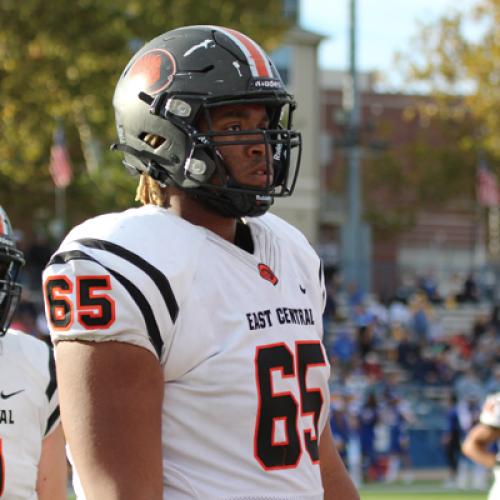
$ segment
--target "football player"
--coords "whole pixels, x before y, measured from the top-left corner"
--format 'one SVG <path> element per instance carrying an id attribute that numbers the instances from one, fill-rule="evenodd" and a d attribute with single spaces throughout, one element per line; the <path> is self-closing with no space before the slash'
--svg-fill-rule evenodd
<path id="1" fill-rule="evenodd" d="M 8 328 L 21 294 L 21 287 L 17 280 L 18 273 L 24 262 L 23 254 L 16 246 L 9 220 L 4 210 L 0 206 L 0 498 L 11 500 L 59 500 L 66 499 L 66 461 L 63 432 L 60 420 L 53 354 L 47 344 L 27 334 Z"/>
<path id="2" fill-rule="evenodd" d="M 488 500 L 498 500 L 500 497 L 500 452 L 498 452 L 498 442 L 500 439 L 500 393 L 496 393 L 488 397 L 483 406 L 479 421 L 468 433 L 462 445 L 462 450 L 465 455 L 477 463 L 493 470 L 494 477 L 494 481 L 489 493 Z"/>
<path id="3" fill-rule="evenodd" d="M 330 369 L 322 343 L 322 314 L 325 297 L 323 275 L 319 259 L 300 231 L 267 212 L 275 197 L 291 196 L 299 168 L 301 137 L 292 127 L 294 103 L 267 54 L 251 38 L 231 29 L 214 26 L 190 26 L 172 30 L 147 43 L 126 66 L 115 88 L 114 102 L 119 143 L 113 147 L 124 154 L 124 166 L 140 176 L 137 196 L 144 206 L 88 220 L 70 231 L 44 272 L 46 312 L 56 349 L 62 418 L 79 482 L 75 485 L 79 499 L 208 499 L 221 498 L 318 500 L 329 499 L 350 500 L 359 498 L 333 445 L 328 423 Z"/>

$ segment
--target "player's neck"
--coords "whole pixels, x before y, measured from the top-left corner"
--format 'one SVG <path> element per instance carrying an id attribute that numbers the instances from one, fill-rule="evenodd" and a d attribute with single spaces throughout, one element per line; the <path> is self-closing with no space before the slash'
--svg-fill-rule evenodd
<path id="1" fill-rule="evenodd" d="M 177 215 L 195 225 L 201 226 L 213 232 L 222 238 L 232 243 L 235 242 L 237 219 L 229 217 L 225 217 L 213 211 L 209 210 L 199 202 L 187 196 L 184 193 L 180 192 L 170 196 L 170 209 Z"/>

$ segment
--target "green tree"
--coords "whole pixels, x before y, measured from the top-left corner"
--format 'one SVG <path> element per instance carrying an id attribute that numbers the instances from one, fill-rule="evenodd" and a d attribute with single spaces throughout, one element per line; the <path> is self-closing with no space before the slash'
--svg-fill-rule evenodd
<path id="1" fill-rule="evenodd" d="M 500 0 L 479 0 L 468 11 L 453 11 L 433 22 L 420 24 L 407 52 L 398 54 L 398 65 L 406 80 L 407 88 L 424 90 L 425 95 L 416 95 L 413 105 L 406 110 L 407 119 L 419 121 L 419 133 L 411 142 L 392 147 L 372 161 L 365 176 L 367 206 L 365 214 L 379 232 L 398 233 L 414 220 L 416 212 L 423 208 L 437 210 L 449 207 L 471 212 L 475 206 L 475 179 L 479 154 L 485 155 L 493 169 L 500 175 Z M 390 142 L 390 130 L 384 138 Z M 378 203 L 383 198 L 385 203 Z"/>
<path id="2" fill-rule="evenodd" d="M 54 187 L 48 169 L 53 132 L 58 123 L 64 124 L 75 177 L 67 192 L 69 224 L 74 223 L 102 210 L 118 209 L 130 204 L 136 180 L 128 177 L 120 162 L 119 155 L 107 153 L 107 146 L 115 140 L 113 113 L 111 102 L 115 84 L 121 71 L 133 53 L 142 43 L 167 30 L 184 24 L 218 24 L 240 29 L 261 42 L 268 49 L 277 45 L 288 24 L 282 14 L 282 0 L 256 0 L 250 3 L 239 0 L 151 0 L 144 2 L 137 0 L 77 0 L 69 2 L 45 2 L 41 0 L 1 0 L 0 5 L 0 93 L 2 100 L 0 111 L 0 204 L 7 206 L 15 225 L 28 228 L 33 216 L 42 224 L 53 216 Z M 85 167 L 85 159 L 89 162 L 97 144 L 103 149 L 101 168 L 90 173 Z"/>
<path id="3" fill-rule="evenodd" d="M 373 154 L 365 161 L 364 176 L 364 197 L 366 201 L 365 215 L 379 235 L 387 236 L 396 235 L 412 226 L 416 219 L 416 214 L 421 210 L 441 210 L 451 207 L 455 210 L 469 211 L 474 209 L 475 197 L 475 167 L 477 160 L 475 148 L 467 148 L 460 145 L 466 137 L 473 135 L 476 127 L 472 120 L 464 120 L 458 121 L 439 114 L 437 108 L 428 97 L 415 96 L 414 105 L 404 110 L 401 119 L 415 122 L 414 129 L 416 133 L 409 141 L 393 143 L 393 138 L 398 135 L 394 129 L 400 122 L 382 122 L 377 123 L 377 133 L 382 142 L 389 145 L 388 149 Z"/>
<path id="4" fill-rule="evenodd" d="M 438 107 L 439 115 L 451 125 L 465 122 L 474 123 L 474 128 L 463 127 L 464 133 L 456 145 L 464 151 L 481 150 L 496 162 L 500 161 L 500 0 L 478 0 L 470 10 L 462 12 L 454 11 L 433 23 L 422 24 L 413 40 L 411 53 L 400 55 L 399 59 L 410 84 L 422 83 L 429 87 Z"/>

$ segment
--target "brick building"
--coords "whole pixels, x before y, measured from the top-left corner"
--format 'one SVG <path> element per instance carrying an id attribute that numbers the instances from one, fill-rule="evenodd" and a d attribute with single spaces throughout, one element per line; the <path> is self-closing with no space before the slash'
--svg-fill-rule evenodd
<path id="1" fill-rule="evenodd" d="M 470 192 L 447 205 L 445 209 L 414 205 L 411 193 L 405 193 L 402 184 L 400 200 L 396 200 L 384 190 L 384 169 L 380 168 L 386 158 L 395 163 L 397 168 L 405 172 L 418 168 L 418 159 L 409 152 L 419 144 L 438 146 L 443 139 L 431 118 L 435 107 L 429 96 L 375 92 L 375 75 L 363 73 L 360 77 L 361 109 L 362 174 L 364 186 L 363 207 L 367 210 L 376 204 L 380 214 L 398 211 L 398 207 L 408 205 L 412 214 L 411 221 L 389 235 L 378 229 L 371 230 L 371 256 L 370 261 L 371 289 L 385 297 L 392 295 L 406 275 L 431 275 L 446 289 L 450 282 L 470 272 L 483 269 L 486 261 L 484 245 L 484 229 L 480 212 L 471 199 Z M 324 71 L 320 75 L 321 143 L 320 152 L 322 189 L 321 198 L 319 249 L 329 265 L 341 267 L 341 228 L 346 219 L 345 184 L 347 165 L 343 141 L 344 131 L 342 72 Z M 378 175 L 377 188 L 371 190 L 366 186 Z M 417 111 L 417 106 L 424 106 L 429 112 L 422 114 Z M 388 178 L 386 183 L 397 182 Z"/>

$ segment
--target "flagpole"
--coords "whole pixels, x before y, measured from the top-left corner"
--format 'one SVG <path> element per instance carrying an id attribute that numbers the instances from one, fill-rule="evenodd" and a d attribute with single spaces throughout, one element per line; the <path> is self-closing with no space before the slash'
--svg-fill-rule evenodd
<path id="1" fill-rule="evenodd" d="M 489 252 L 494 261 L 498 261 L 500 254 L 500 210 L 498 206 L 489 207 L 488 218 Z"/>
<path id="2" fill-rule="evenodd" d="M 56 225 L 56 232 L 55 237 L 60 241 L 63 237 L 65 233 L 66 227 L 66 187 L 59 187 L 55 186 L 55 217 L 57 222 Z"/>
<path id="3" fill-rule="evenodd" d="M 488 251 L 487 246 L 487 226 L 484 221 L 488 218 L 488 210 L 484 211 L 483 209 L 484 197 L 484 183 L 481 182 L 481 169 L 484 168 L 484 159 L 482 153 L 478 153 L 476 160 L 475 174 L 476 182 L 475 209 L 473 225 L 473 245 L 471 263 L 471 270 L 478 270 L 486 263 L 487 259 L 486 255 Z"/>
<path id="4" fill-rule="evenodd" d="M 486 208 L 485 235 L 485 263 L 490 270 L 494 272 L 494 299 L 499 298 L 500 272 L 500 193 L 495 173 L 490 170 L 484 151 L 480 151 L 478 155 L 477 186 L 477 192 L 479 204 Z"/>
<path id="5" fill-rule="evenodd" d="M 477 199 L 474 204 L 474 212 L 472 234 L 472 239 L 471 264 L 470 266 L 471 270 L 476 270 L 481 267 L 480 264 L 480 260 L 481 250 L 485 247 L 484 238 L 482 227 L 482 212 L 481 207 Z"/>
<path id="6" fill-rule="evenodd" d="M 64 237 L 66 226 L 66 189 L 72 179 L 72 168 L 68 152 L 66 146 L 64 130 L 61 124 L 58 124 L 54 132 L 53 142 L 50 153 L 50 161 L 49 168 L 55 187 L 54 193 L 55 199 L 55 215 L 53 232 L 54 236 L 60 240 Z"/>

